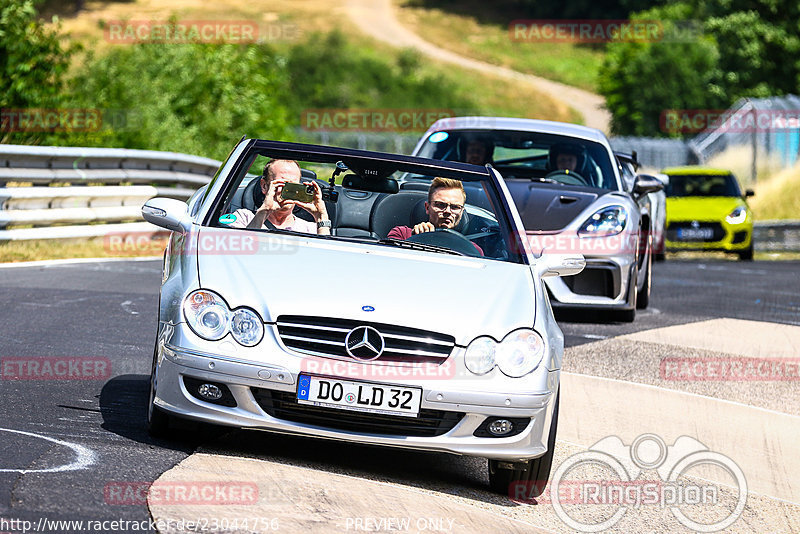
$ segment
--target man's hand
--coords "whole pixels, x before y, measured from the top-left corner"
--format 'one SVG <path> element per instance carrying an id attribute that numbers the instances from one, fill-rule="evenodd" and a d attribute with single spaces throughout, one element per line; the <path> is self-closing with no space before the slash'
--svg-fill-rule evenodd
<path id="1" fill-rule="evenodd" d="M 418 224 L 414 226 L 412 230 L 412 234 L 415 235 L 422 233 L 435 231 L 436 230 L 435 226 L 431 223 L 426 221 Z"/>
<path id="2" fill-rule="evenodd" d="M 286 182 L 287 181 L 275 178 L 270 181 L 270 184 L 265 194 L 264 200 L 258 210 L 259 211 L 263 210 L 270 212 L 278 210 L 282 207 L 279 200 L 276 200 L 277 194 L 282 189 Z"/>
<path id="3" fill-rule="evenodd" d="M 299 202 L 295 202 L 298 206 L 305 210 L 313 216 L 316 223 L 330 219 L 329 218 L 325 203 L 322 197 L 322 192 L 318 183 L 312 181 L 311 184 L 314 189 L 314 197 L 312 201 L 308 203 Z M 328 228 L 318 228 L 318 235 L 330 235 L 330 229 Z"/>

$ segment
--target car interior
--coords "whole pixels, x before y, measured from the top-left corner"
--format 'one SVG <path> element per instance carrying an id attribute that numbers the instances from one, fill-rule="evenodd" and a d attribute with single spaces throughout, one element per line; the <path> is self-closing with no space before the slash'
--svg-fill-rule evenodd
<path id="1" fill-rule="evenodd" d="M 327 169 L 320 169 L 318 165 L 308 165 L 318 169 L 301 168 L 301 182 L 316 182 L 323 191 L 334 190 L 335 202 L 329 198 L 325 200 L 328 215 L 332 223 L 331 236 L 371 242 L 386 240 L 389 233 L 396 226 L 412 227 L 429 219 L 425 208 L 430 184 L 434 177 L 400 172 L 395 173 L 398 186 L 397 193 L 368 191 L 343 186 L 349 182 L 358 182 L 358 177 L 351 171 L 331 187 L 331 181 L 320 178 L 316 172 L 327 175 Z M 508 252 L 507 241 L 494 214 L 490 197 L 484 189 L 482 182 L 464 182 L 463 184 L 467 197 L 461 219 L 453 229 L 458 236 L 413 236 L 407 241 L 447 248 L 466 255 L 477 256 L 474 245 L 464 246 L 465 239 L 477 244 L 486 258 L 508 260 L 513 255 Z M 222 214 L 229 214 L 243 208 L 255 212 L 265 199 L 260 186 L 260 170 L 263 166 L 263 160 L 259 159 L 250 168 L 238 184 Z M 297 217 L 312 221 L 312 216 L 297 205 L 292 213 Z M 434 234 L 441 234 L 447 231 L 438 231 Z"/>
<path id="2" fill-rule="evenodd" d="M 436 131 L 429 136 L 417 156 L 452 161 L 466 161 L 466 146 L 474 140 L 487 146 L 490 154 L 488 161 L 506 180 L 516 179 L 557 183 L 582 187 L 600 188 L 613 190 L 618 188 L 608 155 L 604 147 L 598 143 L 559 135 L 522 131 L 481 130 Z M 576 169 L 566 172 L 557 168 L 554 155 L 560 150 L 566 150 L 578 156 Z"/>

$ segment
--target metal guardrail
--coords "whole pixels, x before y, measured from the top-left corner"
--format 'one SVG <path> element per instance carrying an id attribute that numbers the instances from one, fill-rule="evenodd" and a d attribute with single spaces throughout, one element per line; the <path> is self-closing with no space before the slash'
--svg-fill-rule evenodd
<path id="1" fill-rule="evenodd" d="M 756 251 L 775 252 L 800 252 L 800 220 L 787 220 L 785 221 L 768 221 L 756 222 L 754 225 L 753 244 Z"/>
<path id="2" fill-rule="evenodd" d="M 208 182 L 220 165 L 219 161 L 180 153 L 123 149 L 26 146 L 22 145 L 0 145 L 0 240 L 54 239 L 98 236 L 127 230 L 124 224 L 94 224 L 142 220 L 140 210 L 142 204 L 152 197 L 162 196 L 185 200 L 196 190 Z M 138 221 L 127 226 L 133 233 L 146 230 L 150 227 Z M 27 185 L 8 187 L 8 182 Z M 13 228 L 16 226 L 33 226 L 33 228 Z"/>

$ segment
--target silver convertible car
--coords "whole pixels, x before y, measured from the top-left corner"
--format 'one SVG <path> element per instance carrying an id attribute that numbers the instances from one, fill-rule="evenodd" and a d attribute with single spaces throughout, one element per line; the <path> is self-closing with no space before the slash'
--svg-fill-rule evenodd
<path id="1" fill-rule="evenodd" d="M 520 213 L 527 235 L 526 245 L 536 256 L 543 251 L 563 253 L 579 253 L 585 256 L 586 268 L 579 276 L 547 279 L 546 284 L 555 307 L 572 308 L 590 308 L 607 311 L 609 320 L 634 321 L 636 310 L 648 307 L 651 284 L 653 222 L 648 194 L 664 188 L 660 181 L 649 175 L 636 175 L 628 188 L 624 182 L 619 164 L 605 135 L 598 130 L 571 124 L 538 120 L 490 117 L 458 117 L 441 119 L 432 125 L 420 140 L 413 153 L 417 156 L 491 166 L 502 175 Z"/>
<path id="2" fill-rule="evenodd" d="M 321 146 L 243 139 L 233 150 L 210 183 L 185 202 L 164 198 L 152 198 L 141 208 L 145 219 L 172 232 L 165 254 L 148 414 L 148 428 L 153 435 L 169 434 L 173 418 L 375 445 L 488 457 L 490 486 L 503 493 L 523 483 L 525 496 L 537 496 L 545 485 L 552 461 L 558 413 L 559 376 L 563 353 L 563 336 L 554 319 L 542 278 L 578 274 L 585 264 L 580 254 L 545 255 L 535 260 L 521 241 L 523 226 L 508 189 L 494 170 L 466 164 Z M 268 223 L 277 208 L 285 210 L 283 222 Z"/>

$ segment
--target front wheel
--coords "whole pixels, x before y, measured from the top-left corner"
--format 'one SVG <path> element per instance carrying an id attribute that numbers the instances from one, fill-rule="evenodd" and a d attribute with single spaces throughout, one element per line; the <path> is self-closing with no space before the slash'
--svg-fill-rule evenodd
<path id="1" fill-rule="evenodd" d="M 490 488 L 495 492 L 515 498 L 520 497 L 527 500 L 540 496 L 543 492 L 549 479 L 554 453 L 557 429 L 560 393 L 557 393 L 551 421 L 546 453 L 542 456 L 525 462 L 517 462 L 513 463 L 494 460 L 488 460 Z"/>
<path id="2" fill-rule="evenodd" d="M 745 261 L 752 261 L 753 259 L 753 248 L 752 244 L 746 249 L 738 253 L 739 257 L 740 260 Z"/>

